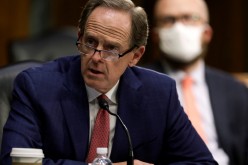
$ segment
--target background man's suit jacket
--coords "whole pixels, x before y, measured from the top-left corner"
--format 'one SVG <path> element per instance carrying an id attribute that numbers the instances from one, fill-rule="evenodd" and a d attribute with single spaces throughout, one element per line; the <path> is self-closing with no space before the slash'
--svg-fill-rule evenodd
<path id="1" fill-rule="evenodd" d="M 73 57 L 62 58 L 54 62 L 46 64 L 42 67 L 33 68 L 25 71 L 18 75 L 16 79 L 13 94 L 14 98 L 9 118 L 5 126 L 4 131 L 2 151 L 2 163 L 5 165 L 10 165 L 9 153 L 12 147 L 25 147 L 42 148 L 45 154 L 45 164 L 61 164 L 80 165 L 86 158 L 89 141 L 89 108 L 86 90 L 81 74 L 80 67 L 80 56 L 71 56 Z M 131 137 L 133 144 L 135 159 L 151 163 L 164 164 L 182 161 L 183 162 L 203 162 L 207 164 L 213 163 L 212 156 L 191 125 L 180 104 L 177 96 L 175 82 L 164 74 L 159 74 L 152 71 L 137 67 L 133 67 L 126 70 L 120 81 L 117 94 L 118 104 L 118 113 L 130 131 Z M 117 121 L 110 159 L 114 162 L 118 162 L 127 160 L 128 154 L 128 141 L 124 131 Z"/>
<path id="2" fill-rule="evenodd" d="M 224 72 L 210 67 L 205 67 L 205 73 L 206 81 L 209 89 L 210 99 L 214 117 L 214 120 L 217 132 L 219 146 L 228 154 L 230 161 L 230 165 L 248 165 L 248 92 L 247 87 L 236 80 L 228 74 Z M 157 71 L 162 73 L 166 72 L 160 61 L 152 65 L 147 65 L 146 67 Z"/>

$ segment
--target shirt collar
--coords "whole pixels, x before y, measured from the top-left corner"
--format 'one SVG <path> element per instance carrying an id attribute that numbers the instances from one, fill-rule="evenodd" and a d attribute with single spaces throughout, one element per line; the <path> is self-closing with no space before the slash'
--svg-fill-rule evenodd
<path id="1" fill-rule="evenodd" d="M 119 86 L 119 80 L 105 95 L 108 97 L 109 101 L 110 101 L 115 104 L 117 104 L 116 96 L 117 90 L 118 84 Z M 101 93 L 90 87 L 85 84 L 86 86 L 86 88 L 88 96 L 88 101 L 91 102 L 95 99 L 102 94 L 103 93 Z"/>
<path id="2" fill-rule="evenodd" d="M 205 64 L 202 59 L 193 71 L 192 69 L 192 72 L 188 73 L 187 74 L 193 79 L 195 83 L 204 83 L 205 79 Z M 182 82 L 181 81 L 187 73 L 181 70 L 174 71 L 170 68 L 166 68 L 168 69 L 168 74 L 174 79 L 178 82 Z"/>

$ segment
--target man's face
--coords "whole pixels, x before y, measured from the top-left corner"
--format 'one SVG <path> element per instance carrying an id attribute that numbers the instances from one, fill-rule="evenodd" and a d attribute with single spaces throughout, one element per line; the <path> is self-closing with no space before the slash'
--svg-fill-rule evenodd
<path id="1" fill-rule="evenodd" d="M 154 13 L 156 21 L 158 27 L 164 27 L 164 28 L 172 26 L 172 24 L 168 24 L 174 19 L 177 22 L 185 23 L 187 25 L 191 25 L 196 26 L 204 24 L 207 20 L 206 8 L 200 0 L 160 0 L 155 7 L 155 11 Z"/>
<path id="2" fill-rule="evenodd" d="M 129 49 L 130 49 L 131 18 L 129 14 L 125 12 L 107 8 L 103 7 L 97 7 L 90 15 L 86 23 L 85 30 L 82 36 L 79 41 L 86 44 L 91 46 L 99 50 L 109 50 L 117 52 L 122 53 Z M 96 52 L 92 55 L 81 55 L 81 69 L 84 80 L 87 85 L 93 88 L 102 93 L 105 93 L 113 87 L 117 82 L 127 67 L 132 64 L 135 57 L 135 49 L 129 53 L 115 61 L 107 61 L 102 59 L 100 55 L 103 52 Z"/>
<path id="3" fill-rule="evenodd" d="M 207 10 L 206 6 L 202 0 L 159 0 L 156 4 L 154 10 L 154 18 L 156 22 L 156 27 L 154 31 L 154 41 L 158 44 L 160 49 L 166 60 L 172 63 L 183 64 L 191 65 L 198 61 L 203 55 L 208 43 L 210 42 L 212 34 L 211 28 L 208 24 L 208 17 Z"/>

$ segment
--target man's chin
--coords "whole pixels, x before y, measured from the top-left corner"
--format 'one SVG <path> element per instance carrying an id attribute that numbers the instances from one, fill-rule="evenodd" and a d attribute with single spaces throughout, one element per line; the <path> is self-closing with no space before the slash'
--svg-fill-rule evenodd
<path id="1" fill-rule="evenodd" d="M 86 85 L 91 88 L 92 88 L 101 93 L 106 93 L 106 86 L 104 89 L 103 81 L 101 80 L 91 79 L 87 79 L 87 78 L 84 80 Z"/>
<path id="2" fill-rule="evenodd" d="M 181 69 L 192 65 L 196 63 L 201 57 L 202 56 L 198 56 L 193 59 L 189 60 L 185 60 L 177 59 L 169 57 L 165 57 L 166 62 L 172 67 L 176 69 Z"/>

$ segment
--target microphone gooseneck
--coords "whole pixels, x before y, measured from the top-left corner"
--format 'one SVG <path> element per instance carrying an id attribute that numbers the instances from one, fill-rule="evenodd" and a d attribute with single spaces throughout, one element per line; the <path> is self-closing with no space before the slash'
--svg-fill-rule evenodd
<path id="1" fill-rule="evenodd" d="M 111 112 L 109 109 L 109 105 L 107 101 L 103 98 L 98 98 L 98 102 L 100 107 L 101 108 L 107 111 L 109 114 L 114 116 L 117 117 L 117 118 L 120 122 L 125 131 L 128 138 L 129 146 L 129 159 L 127 161 L 127 165 L 132 165 L 134 164 L 133 160 L 134 162 L 134 157 L 132 144 L 130 134 L 126 126 L 123 122 L 119 115 Z"/>

